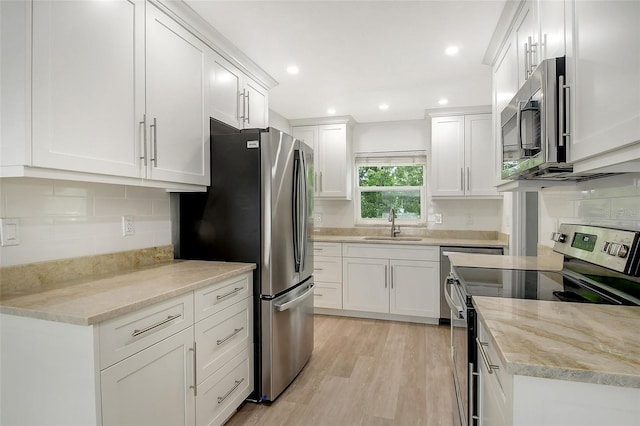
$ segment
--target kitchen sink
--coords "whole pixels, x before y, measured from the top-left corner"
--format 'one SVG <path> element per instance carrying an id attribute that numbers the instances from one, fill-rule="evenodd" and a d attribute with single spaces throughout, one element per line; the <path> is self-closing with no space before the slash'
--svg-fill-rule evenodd
<path id="1" fill-rule="evenodd" d="M 370 237 L 366 237 L 362 238 L 365 240 L 376 241 L 421 241 L 422 239 L 423 238 L 413 237 L 402 237 L 380 236 L 368 236 Z"/>

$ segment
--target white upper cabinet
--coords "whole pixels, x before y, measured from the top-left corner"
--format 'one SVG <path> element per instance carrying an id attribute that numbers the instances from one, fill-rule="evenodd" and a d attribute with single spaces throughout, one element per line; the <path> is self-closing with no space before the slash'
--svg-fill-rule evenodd
<path id="1" fill-rule="evenodd" d="M 351 200 L 352 184 L 351 180 L 353 164 L 351 148 L 350 123 L 337 123 L 306 126 L 294 126 L 292 132 L 294 137 L 303 141 L 314 149 L 314 194 L 316 198 L 343 200 Z"/>
<path id="2" fill-rule="evenodd" d="M 567 79 L 569 87 L 570 109 L 572 116 L 570 130 L 570 159 L 574 164 L 574 171 L 583 172 L 605 168 L 601 171 L 640 171 L 640 1 L 609 2 L 605 1 L 574 1 L 567 13 L 572 31 L 572 43 L 567 43 Z"/>
<path id="3" fill-rule="evenodd" d="M 146 177 L 157 180 L 204 185 L 210 184 L 210 169 L 209 118 L 205 110 L 205 94 L 209 92 L 208 70 L 213 66 L 213 51 L 201 41 L 149 2 L 147 6 L 146 85 L 146 123 L 147 145 L 142 152 L 143 164 L 148 170 Z"/>
<path id="4" fill-rule="evenodd" d="M 495 153 L 492 135 L 492 114 L 473 114 L 475 115 L 438 117 L 432 118 L 431 161 L 431 188 L 433 197 L 477 197 L 498 196 L 495 186 L 496 173 L 495 160 Z"/>
<path id="5" fill-rule="evenodd" d="M 142 122 L 144 113 L 145 66 L 144 47 L 144 0 L 122 1 L 108 2 L 64 1 L 33 1 L 32 64 L 32 158 L 17 159 L 39 167 L 135 177 L 141 177 L 140 158 L 143 131 L 138 123 Z M 3 140 L 3 144 L 20 142 L 12 140 Z"/>
<path id="6" fill-rule="evenodd" d="M 539 62 L 540 57 L 537 25 L 536 3 L 532 0 L 527 0 L 524 5 L 516 22 L 514 29 L 517 57 L 517 72 L 519 85 L 521 85 L 531 74 Z"/>
<path id="7" fill-rule="evenodd" d="M 268 128 L 268 94 L 266 89 L 245 75 L 242 71 L 220 56 L 216 54 L 210 78 L 212 87 L 209 103 L 209 110 L 210 116 L 238 129 L 249 128 Z"/>
<path id="8" fill-rule="evenodd" d="M 131 185 L 153 186 L 177 190 L 203 190 L 210 182 L 209 119 L 213 116 L 239 128 L 266 127 L 268 122 L 267 90 L 225 61 L 226 74 L 221 71 L 222 58 L 210 46 L 217 35 L 186 6 L 179 2 L 152 2 L 140 0 L 85 1 L 42 0 L 30 2 L 0 2 L 2 26 L 2 142 L 0 146 L 0 177 L 29 176 Z M 269 77 L 253 66 L 256 77 L 270 84 Z M 234 50 L 233 57 L 244 57 L 240 51 Z M 220 89 L 223 80 L 232 89 Z"/>
<path id="9" fill-rule="evenodd" d="M 538 3 L 538 10 L 540 30 L 539 34 L 540 50 L 541 60 L 550 58 L 561 57 L 565 55 L 565 1 L 561 0 L 540 0 Z"/>

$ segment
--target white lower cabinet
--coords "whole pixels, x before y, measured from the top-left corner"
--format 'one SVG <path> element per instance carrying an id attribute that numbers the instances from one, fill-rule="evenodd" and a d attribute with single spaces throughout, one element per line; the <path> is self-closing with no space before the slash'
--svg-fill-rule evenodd
<path id="1" fill-rule="evenodd" d="M 484 355 L 478 347 L 479 391 L 478 400 L 479 408 L 480 426 L 509 425 L 520 426 L 556 425 L 570 426 L 637 425 L 640 418 L 640 389 L 563 380 L 508 374 L 502 360 L 496 350 L 495 345 L 481 320 L 478 320 L 478 335 Z"/>
<path id="2" fill-rule="evenodd" d="M 195 412 L 195 398 L 193 390 L 193 326 L 182 331 L 102 371 L 101 375 L 103 426 L 148 425 L 164 425 L 169 426 L 194 424 Z"/>
<path id="3" fill-rule="evenodd" d="M 314 307 L 319 308 L 342 309 L 342 243 L 337 243 L 314 242 L 314 281 L 315 285 L 314 296 Z"/>
<path id="4" fill-rule="evenodd" d="M 367 244 L 345 244 L 343 262 L 343 309 L 348 310 L 438 319 L 440 298 L 439 293 L 439 256 L 437 247 Z"/>
<path id="5" fill-rule="evenodd" d="M 122 426 L 131 425 L 222 425 L 254 389 L 252 274 L 246 273 L 92 326 L 77 325 L 0 313 L 2 337 L 0 371 L 2 375 L 2 409 L 0 413 L 0 424 L 41 425 L 45 424 Z"/>

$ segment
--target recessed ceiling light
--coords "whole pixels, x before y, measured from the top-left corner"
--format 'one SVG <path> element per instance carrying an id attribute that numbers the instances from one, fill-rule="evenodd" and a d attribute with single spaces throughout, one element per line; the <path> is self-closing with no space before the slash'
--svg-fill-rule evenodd
<path id="1" fill-rule="evenodd" d="M 445 53 L 450 56 L 456 55 L 459 51 L 459 48 L 456 46 L 450 46 L 445 49 Z"/>
<path id="2" fill-rule="evenodd" d="M 385 110 L 389 109 L 389 105 L 387 104 L 380 104 L 379 107 L 380 110 Z"/>
<path id="3" fill-rule="evenodd" d="M 294 65 L 291 65 L 287 67 L 287 72 L 290 74 L 294 75 L 299 73 L 299 69 L 298 67 Z"/>
<path id="4" fill-rule="evenodd" d="M 335 114 L 336 112 L 337 111 L 333 108 L 329 108 L 327 111 L 328 114 Z"/>
<path id="5" fill-rule="evenodd" d="M 448 104 L 448 100 L 443 98 L 444 99 L 440 99 L 438 102 L 439 105 L 444 105 Z"/>

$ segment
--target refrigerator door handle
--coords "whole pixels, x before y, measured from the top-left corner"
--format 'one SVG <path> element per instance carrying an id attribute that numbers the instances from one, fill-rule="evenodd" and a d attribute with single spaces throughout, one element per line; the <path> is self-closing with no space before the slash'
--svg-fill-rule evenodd
<path id="1" fill-rule="evenodd" d="M 300 179 L 302 164 L 300 157 L 300 151 L 296 150 L 294 154 L 294 173 L 293 182 L 294 186 L 293 191 L 293 210 L 292 214 L 293 228 L 293 237 L 294 253 L 295 269 L 298 273 L 301 269 L 302 258 L 301 237 L 301 223 L 300 218 L 301 214 Z"/>
<path id="2" fill-rule="evenodd" d="M 300 189 L 301 191 L 302 213 L 299 219 L 302 224 L 302 230 L 300 243 L 301 247 L 300 269 L 301 271 L 305 269 L 307 256 L 308 224 L 307 220 L 308 212 L 308 188 L 307 173 L 308 173 L 306 160 L 304 151 L 300 150 L 299 152 L 302 168 L 301 166 L 300 181 L 301 182 Z"/>
<path id="3" fill-rule="evenodd" d="M 305 292 L 299 296 L 291 300 L 281 304 L 274 303 L 273 307 L 276 311 L 280 312 L 285 311 L 298 305 L 311 295 L 312 295 L 315 285 L 311 284 Z"/>

